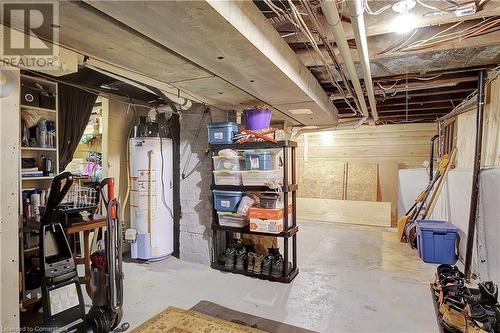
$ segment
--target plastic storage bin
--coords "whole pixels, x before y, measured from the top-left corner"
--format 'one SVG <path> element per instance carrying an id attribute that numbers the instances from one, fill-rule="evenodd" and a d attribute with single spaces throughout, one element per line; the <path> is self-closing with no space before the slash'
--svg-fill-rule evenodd
<path id="1" fill-rule="evenodd" d="M 279 198 L 279 194 L 275 193 L 262 193 L 260 196 L 260 206 L 261 208 L 270 209 L 276 209 L 277 207 L 277 202 Z"/>
<path id="2" fill-rule="evenodd" d="M 226 170 L 233 171 L 239 171 L 240 169 L 240 161 L 241 161 L 239 157 L 229 157 L 217 156 L 213 156 L 214 170 L 217 171 L 222 171 Z"/>
<path id="3" fill-rule="evenodd" d="M 276 154 L 270 151 L 260 152 L 247 151 L 245 154 L 245 166 L 246 170 L 257 170 L 266 171 L 275 169 Z"/>
<path id="4" fill-rule="evenodd" d="M 207 125 L 208 129 L 208 140 L 210 144 L 233 144 L 233 137 L 239 132 L 238 128 L 238 124 L 231 122 L 224 122 L 222 123 L 213 123 Z"/>
<path id="5" fill-rule="evenodd" d="M 218 224 L 222 226 L 237 227 L 241 228 L 247 226 L 249 223 L 248 218 L 245 216 L 240 215 L 232 213 L 224 212 L 218 212 Z"/>
<path id="6" fill-rule="evenodd" d="M 241 172 L 239 171 L 213 171 L 214 175 L 214 181 L 215 185 L 229 185 L 238 186 L 242 184 L 242 179 Z"/>
<path id="7" fill-rule="evenodd" d="M 240 202 L 237 210 L 237 214 L 246 216 L 247 214 L 248 216 L 248 210 L 255 204 L 255 200 L 252 198 L 248 196 L 244 196 Z"/>
<path id="8" fill-rule="evenodd" d="M 229 191 L 213 190 L 214 198 L 214 206 L 217 211 L 226 212 L 236 212 L 239 203 L 243 197 L 244 193 L 239 191 Z"/>
<path id="9" fill-rule="evenodd" d="M 263 171 L 257 170 L 245 171 L 241 171 L 243 185 L 248 186 L 267 186 L 271 188 L 276 187 L 273 185 L 282 185 L 283 181 L 282 170 L 278 169 L 277 170 Z"/>
<path id="10" fill-rule="evenodd" d="M 246 128 L 249 130 L 259 130 L 269 128 L 270 126 L 272 111 L 271 109 L 257 108 L 247 109 L 243 110 L 243 116 L 245 120 Z"/>
<path id="11" fill-rule="evenodd" d="M 417 245 L 421 259 L 425 262 L 429 263 L 446 264 L 455 264 L 457 259 L 455 254 L 457 235 L 457 227 L 450 223 L 444 221 L 422 220 L 416 221 L 417 237 Z"/>

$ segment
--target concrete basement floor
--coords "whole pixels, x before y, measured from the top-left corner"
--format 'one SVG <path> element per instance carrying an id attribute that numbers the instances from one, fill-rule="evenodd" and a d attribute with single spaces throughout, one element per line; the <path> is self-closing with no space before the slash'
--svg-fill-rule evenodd
<path id="1" fill-rule="evenodd" d="M 291 284 L 280 284 L 214 270 L 205 265 L 189 263 L 173 258 L 160 262 L 146 264 L 124 263 L 125 279 L 125 291 L 124 320 L 136 327 L 167 307 L 174 306 L 186 309 L 191 307 L 201 300 L 208 300 L 236 310 L 321 332 L 438 332 L 437 325 L 429 289 L 429 283 L 433 277 L 435 266 L 421 262 L 416 252 L 396 240 L 395 230 L 382 228 L 344 225 L 306 221 L 299 221 L 300 230 L 298 240 L 300 273 Z"/>

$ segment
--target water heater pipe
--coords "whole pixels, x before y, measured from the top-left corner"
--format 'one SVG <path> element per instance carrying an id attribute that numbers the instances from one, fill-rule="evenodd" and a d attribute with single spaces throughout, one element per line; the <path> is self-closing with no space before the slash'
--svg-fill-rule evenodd
<path id="1" fill-rule="evenodd" d="M 148 158 L 148 232 L 151 239 L 152 237 L 152 159 L 153 151 L 151 150 L 147 152 Z"/>

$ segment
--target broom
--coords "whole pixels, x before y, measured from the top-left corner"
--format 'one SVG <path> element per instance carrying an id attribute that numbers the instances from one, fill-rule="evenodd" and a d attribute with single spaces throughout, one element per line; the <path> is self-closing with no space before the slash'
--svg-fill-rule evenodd
<path id="1" fill-rule="evenodd" d="M 424 202 L 427 198 L 434 185 L 441 176 L 446 168 L 450 160 L 449 155 L 445 154 L 442 158 L 438 166 L 438 170 L 437 170 L 436 174 L 429 185 L 419 194 L 411 208 L 407 211 L 405 215 L 401 217 L 398 221 L 398 236 L 401 242 L 404 240 L 404 229 L 406 225 L 411 221 L 415 214 L 414 209 L 416 209 L 421 202 L 421 206 L 417 209 L 419 213 L 423 206 Z"/>

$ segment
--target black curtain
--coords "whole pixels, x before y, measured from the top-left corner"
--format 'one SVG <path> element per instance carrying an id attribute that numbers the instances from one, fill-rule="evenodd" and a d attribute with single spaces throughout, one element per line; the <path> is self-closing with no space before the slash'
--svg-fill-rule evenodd
<path id="1" fill-rule="evenodd" d="M 62 171 L 72 159 L 81 137 L 87 125 L 94 105 L 97 98 L 96 95 L 72 86 L 67 85 L 60 83 L 58 89 L 58 98 L 59 106 L 58 125 L 59 155 L 59 167 Z"/>
<path id="2" fill-rule="evenodd" d="M 174 249 L 173 256 L 179 258 L 180 252 L 180 223 L 181 215 L 180 192 L 180 122 L 179 115 L 176 113 L 168 120 L 167 125 L 170 130 L 168 137 L 172 138 L 173 142 L 173 204 L 174 226 Z"/>

